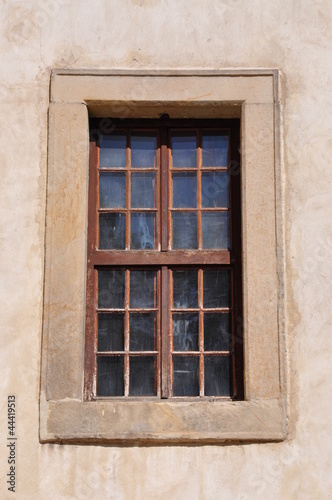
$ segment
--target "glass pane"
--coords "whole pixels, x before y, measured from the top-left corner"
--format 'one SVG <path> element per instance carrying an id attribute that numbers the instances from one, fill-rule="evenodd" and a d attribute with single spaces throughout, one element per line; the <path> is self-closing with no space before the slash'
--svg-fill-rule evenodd
<path id="1" fill-rule="evenodd" d="M 204 391 L 206 396 L 232 396 L 231 377 L 231 361 L 230 357 L 226 356 L 219 356 L 221 357 L 213 356 L 206 356 L 204 359 L 205 381 L 205 387 Z"/>
<path id="2" fill-rule="evenodd" d="M 156 317 L 155 313 L 150 313 L 146 314 L 130 314 L 130 351 L 152 351 L 156 350 L 156 342 L 155 344 L 156 336 Z"/>
<path id="3" fill-rule="evenodd" d="M 185 314 L 173 314 L 173 347 L 175 351 L 198 351 L 199 326 L 199 318 L 198 314 L 194 313 L 189 313 Z"/>
<path id="4" fill-rule="evenodd" d="M 97 358 L 97 396 L 124 396 L 124 356 L 110 357 L 101 356 Z"/>
<path id="5" fill-rule="evenodd" d="M 134 168 L 145 168 L 149 167 L 151 168 L 156 167 L 157 135 L 145 134 L 131 134 L 131 166 Z"/>
<path id="6" fill-rule="evenodd" d="M 155 356 L 141 356 L 139 357 L 130 357 L 130 365 L 129 388 L 129 392 L 130 396 L 152 396 L 156 395 L 155 380 Z"/>
<path id="7" fill-rule="evenodd" d="M 124 308 L 125 275 L 125 270 L 103 270 L 98 272 L 98 308 L 120 309 Z"/>
<path id="8" fill-rule="evenodd" d="M 221 248 L 228 249 L 230 246 L 229 223 L 229 212 L 211 212 L 207 213 L 202 212 L 202 226 L 203 248 L 206 249 Z"/>
<path id="9" fill-rule="evenodd" d="M 227 313 L 204 313 L 204 351 L 215 351 L 230 350 L 232 343 L 231 320 L 231 315 Z"/>
<path id="10" fill-rule="evenodd" d="M 230 271 L 230 270 L 217 270 L 203 270 L 203 307 L 207 308 L 230 307 L 231 303 Z"/>
<path id="11" fill-rule="evenodd" d="M 98 351 L 124 351 L 124 314 L 110 314 L 98 313 Z"/>
<path id="12" fill-rule="evenodd" d="M 223 207 L 228 208 L 229 206 L 229 176 L 228 172 L 202 172 L 202 207 L 205 208 Z"/>
<path id="13" fill-rule="evenodd" d="M 172 249 L 197 249 L 197 213 L 192 213 L 178 212 L 176 213 L 172 213 L 172 218 L 173 238 Z"/>
<path id="14" fill-rule="evenodd" d="M 100 173 L 99 182 L 99 194 L 100 208 L 126 208 L 126 173 Z"/>
<path id="15" fill-rule="evenodd" d="M 184 167 L 196 167 L 197 163 L 196 142 L 196 133 L 188 133 L 186 134 L 172 134 L 171 140 L 172 158 L 172 163 L 173 167 L 183 168 Z"/>
<path id="16" fill-rule="evenodd" d="M 156 227 L 156 213 L 131 213 L 131 249 L 144 250 L 155 249 Z"/>
<path id="17" fill-rule="evenodd" d="M 100 141 L 100 168 L 122 168 L 126 167 L 126 134 L 113 134 L 108 135 L 103 135 Z"/>
<path id="18" fill-rule="evenodd" d="M 173 356 L 173 396 L 199 396 L 199 361 L 198 357 Z"/>
<path id="19" fill-rule="evenodd" d="M 197 270 L 185 270 L 183 271 L 173 271 L 173 308 L 198 308 L 198 274 Z"/>
<path id="20" fill-rule="evenodd" d="M 173 185 L 173 208 L 197 208 L 197 175 L 194 173 L 177 173 L 172 175 Z"/>
<path id="21" fill-rule="evenodd" d="M 130 271 L 130 308 L 152 308 L 156 307 L 157 303 L 156 297 L 157 297 L 157 271 Z"/>
<path id="22" fill-rule="evenodd" d="M 155 181 L 156 177 L 155 173 L 131 173 L 131 208 L 155 208 Z"/>
<path id="23" fill-rule="evenodd" d="M 107 214 L 99 214 L 99 249 L 125 249 L 125 241 L 126 219 L 126 213 L 111 213 Z"/>
<path id="24" fill-rule="evenodd" d="M 202 134 L 202 167 L 215 166 L 228 166 L 228 135 L 224 135 L 215 133 Z"/>

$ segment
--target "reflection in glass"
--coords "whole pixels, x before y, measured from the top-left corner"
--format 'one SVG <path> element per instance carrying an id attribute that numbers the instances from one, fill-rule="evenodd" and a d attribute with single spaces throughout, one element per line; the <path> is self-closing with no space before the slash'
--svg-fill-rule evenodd
<path id="1" fill-rule="evenodd" d="M 231 330 L 231 317 L 229 313 L 204 313 L 204 351 L 217 351 L 230 350 L 231 348 L 232 333 Z"/>
<path id="2" fill-rule="evenodd" d="M 232 396 L 231 379 L 231 360 L 229 356 L 207 356 L 204 358 L 205 386 L 204 391 L 206 396 Z"/>
<path id="3" fill-rule="evenodd" d="M 156 271 L 130 271 L 130 308 L 152 308 L 156 307 L 157 274 Z"/>
<path id="4" fill-rule="evenodd" d="M 137 250 L 147 250 L 155 248 L 156 217 L 155 213 L 136 213 L 131 213 L 131 248 Z"/>
<path id="5" fill-rule="evenodd" d="M 198 357 L 194 356 L 189 357 L 185 356 L 173 356 L 173 396 L 199 396 L 199 361 Z"/>
<path id="6" fill-rule="evenodd" d="M 131 208 L 155 208 L 155 180 L 156 176 L 155 173 L 147 173 L 131 173 Z"/>
<path id="7" fill-rule="evenodd" d="M 97 357 L 97 396 L 124 396 L 124 360 L 123 356 L 110 357 L 102 356 Z"/>
<path id="8" fill-rule="evenodd" d="M 126 208 L 126 173 L 100 173 L 99 182 L 99 194 L 100 208 Z"/>
<path id="9" fill-rule="evenodd" d="M 125 249 L 125 241 L 126 219 L 126 213 L 108 213 L 106 214 L 99 214 L 99 249 Z"/>
<path id="10" fill-rule="evenodd" d="M 202 134 L 202 167 L 224 166 L 228 166 L 228 135 L 224 135 L 216 133 Z"/>
<path id="11" fill-rule="evenodd" d="M 193 173 L 177 173 L 172 175 L 173 185 L 173 208 L 197 208 L 197 174 Z"/>
<path id="12" fill-rule="evenodd" d="M 98 307 L 101 308 L 117 309 L 124 308 L 125 273 L 125 270 L 98 270 Z"/>
<path id="13" fill-rule="evenodd" d="M 196 144 L 196 134 L 194 133 L 180 134 L 172 134 L 171 141 L 172 161 L 173 167 L 179 168 L 188 167 L 196 167 L 197 163 Z"/>
<path id="14" fill-rule="evenodd" d="M 155 313 L 150 313 L 144 314 L 142 313 L 138 314 L 130 314 L 130 351 L 154 351 L 156 348 L 155 342 L 156 334 L 155 336 L 156 326 L 156 317 Z"/>
<path id="15" fill-rule="evenodd" d="M 98 313 L 98 351 L 124 351 L 124 314 L 110 314 Z"/>
<path id="16" fill-rule="evenodd" d="M 202 208 L 209 208 L 220 207 L 229 208 L 229 176 L 228 172 L 202 172 Z"/>
<path id="17" fill-rule="evenodd" d="M 141 356 L 139 357 L 130 357 L 129 396 L 152 396 L 156 395 L 155 382 L 155 356 Z"/>
<path id="18" fill-rule="evenodd" d="M 173 271 L 172 275 L 173 277 L 173 308 L 198 308 L 198 270 L 183 270 L 181 271 Z"/>
<path id="19" fill-rule="evenodd" d="M 226 269 L 221 269 L 217 270 L 203 270 L 203 308 L 222 308 L 231 306 L 231 298 L 230 275 L 230 270 Z"/>
<path id="20" fill-rule="evenodd" d="M 202 212 L 202 226 L 203 248 L 206 249 L 221 248 L 228 249 L 230 245 L 229 224 L 229 212 Z"/>
<path id="21" fill-rule="evenodd" d="M 172 247 L 174 249 L 197 249 L 197 213 L 176 212 L 178 213 L 172 213 L 173 240 Z"/>
<path id="22" fill-rule="evenodd" d="M 157 136 L 155 135 L 133 133 L 131 136 L 131 166 L 134 168 L 151 168 L 156 167 Z"/>
<path id="23" fill-rule="evenodd" d="M 109 135 L 102 135 L 100 142 L 100 168 L 122 168 L 126 167 L 126 134 L 117 134 L 113 133 Z"/>
<path id="24" fill-rule="evenodd" d="M 198 322 L 199 318 L 197 313 L 193 313 L 181 314 L 175 313 L 177 314 L 173 314 L 173 347 L 175 351 L 197 351 L 198 349 L 199 324 Z"/>

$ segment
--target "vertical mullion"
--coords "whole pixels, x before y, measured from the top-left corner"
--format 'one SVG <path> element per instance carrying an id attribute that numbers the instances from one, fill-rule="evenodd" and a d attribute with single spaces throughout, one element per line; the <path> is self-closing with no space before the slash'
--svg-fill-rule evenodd
<path id="1" fill-rule="evenodd" d="M 127 162 L 126 169 L 126 245 L 126 249 L 130 249 L 130 244 L 131 222 L 130 214 L 131 198 L 131 154 L 130 133 L 127 129 L 126 136 L 126 145 L 127 143 L 126 152 L 126 164 Z"/>
<path id="2" fill-rule="evenodd" d="M 161 357 L 162 355 L 161 378 L 161 396 L 164 400 L 170 396 L 170 346 L 169 327 L 170 323 L 169 318 L 170 311 L 169 302 L 170 298 L 169 297 L 170 290 L 169 281 L 169 270 L 166 266 L 162 266 L 161 271 L 161 326 L 162 336 L 161 340 L 162 350 Z"/>
<path id="3" fill-rule="evenodd" d="M 160 183 L 161 181 L 160 197 L 161 211 L 160 209 L 161 229 L 161 251 L 167 251 L 168 247 L 169 232 L 168 215 L 168 159 L 167 130 L 164 126 L 160 132 L 160 160 L 161 170 Z"/>
<path id="4" fill-rule="evenodd" d="M 173 271 L 168 268 L 168 289 L 167 293 L 168 301 L 168 333 L 169 331 L 168 344 L 169 355 L 168 364 L 168 389 L 169 397 L 173 396 L 173 353 L 174 349 L 173 338 L 173 317 L 171 311 L 172 306 L 173 308 Z"/>
<path id="5" fill-rule="evenodd" d="M 161 249 L 162 229 L 161 210 L 162 212 L 161 181 L 161 143 L 160 130 L 157 130 L 157 162 L 156 167 L 157 169 L 155 175 L 156 175 L 155 196 L 154 201 L 157 212 L 156 215 L 156 236 L 157 240 L 156 245 L 156 249 L 160 251 Z"/>
<path id="6" fill-rule="evenodd" d="M 197 145 L 197 210 L 198 208 L 197 217 L 197 221 L 198 243 L 198 249 L 202 249 L 202 228 L 201 205 L 201 165 L 202 161 L 201 146 L 200 129 L 197 129 L 196 137 Z"/>
<path id="7" fill-rule="evenodd" d="M 233 155 L 234 143 L 233 133 L 231 137 L 230 130 L 228 130 L 228 162 L 227 169 L 229 181 L 229 205 L 228 209 L 229 221 L 229 229 L 230 233 L 229 235 L 230 239 L 229 244 L 230 242 L 230 247 L 231 251 L 234 247 L 233 234 L 232 226 L 233 228 L 233 218 L 232 195 L 232 175 L 230 175 L 230 167 L 234 153 Z"/>
<path id="8" fill-rule="evenodd" d="M 125 273 L 125 302 L 124 306 L 125 310 L 124 327 L 124 346 L 125 350 L 124 369 L 124 373 L 125 397 L 129 397 L 129 353 L 128 355 L 130 343 L 129 322 L 129 311 L 130 289 L 130 270 L 126 268 Z"/>
<path id="9" fill-rule="evenodd" d="M 233 397 L 237 399 L 244 399 L 244 394 L 243 363 L 244 349 L 243 342 L 244 337 L 243 330 L 242 286 L 242 254 L 241 231 L 241 172 L 240 157 L 238 146 L 240 143 L 240 134 L 239 125 L 231 126 L 229 138 L 229 158 L 234 162 L 238 162 L 239 166 L 233 173 L 229 168 L 230 192 L 230 220 L 231 242 L 231 254 L 233 262 L 232 269 L 232 298 L 233 302 L 232 323 L 232 333 L 233 337 L 232 342 L 233 351 L 232 355 L 233 367 Z"/>
<path id="10" fill-rule="evenodd" d="M 157 335 L 155 348 L 157 348 L 157 389 L 156 393 L 159 398 L 161 397 L 161 341 L 160 334 L 161 330 L 160 326 L 161 316 L 161 272 L 159 269 L 157 272 L 157 307 L 156 330 L 156 335 Z"/>
<path id="11" fill-rule="evenodd" d="M 200 396 L 204 396 L 204 324 L 203 301 L 203 270 L 199 268 L 198 273 L 198 295 L 199 317 L 199 350 L 200 354 L 199 365 L 199 378 Z"/>
<path id="12" fill-rule="evenodd" d="M 88 218 L 87 264 L 86 310 L 85 344 L 86 343 L 85 351 L 84 388 L 84 399 L 89 400 L 93 399 L 96 389 L 96 352 L 97 330 L 96 305 L 97 299 L 97 283 L 98 273 L 94 266 L 94 255 L 98 234 L 98 208 L 97 204 L 98 196 L 98 148 L 95 142 L 91 140 L 90 145 L 89 167 Z"/>

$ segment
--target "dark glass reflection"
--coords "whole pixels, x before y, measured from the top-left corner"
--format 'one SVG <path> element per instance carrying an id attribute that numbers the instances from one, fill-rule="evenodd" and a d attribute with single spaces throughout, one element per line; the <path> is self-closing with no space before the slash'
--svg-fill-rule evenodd
<path id="1" fill-rule="evenodd" d="M 156 350 L 156 313 L 139 314 L 130 314 L 130 351 L 152 351 Z"/>
<path id="2" fill-rule="evenodd" d="M 173 167 L 179 168 L 188 167 L 196 167 L 197 163 L 196 142 L 196 134 L 194 133 L 180 134 L 182 133 L 174 133 L 171 138 L 171 142 L 172 160 Z"/>
<path id="3" fill-rule="evenodd" d="M 172 213 L 173 241 L 172 246 L 173 249 L 197 249 L 197 214 L 195 213 L 177 212 L 178 213 Z"/>
<path id="4" fill-rule="evenodd" d="M 156 271 L 130 271 L 130 308 L 152 308 L 156 307 L 157 281 L 157 275 Z"/>
<path id="5" fill-rule="evenodd" d="M 173 356 L 173 396 L 199 396 L 199 358 L 195 356 Z"/>
<path id="6" fill-rule="evenodd" d="M 131 166 L 134 168 L 151 168 L 156 167 L 156 162 L 157 140 L 156 135 L 152 135 L 140 133 L 133 133 L 131 136 Z"/>
<path id="7" fill-rule="evenodd" d="M 99 182 L 99 196 L 100 208 L 126 208 L 126 173 L 115 172 L 117 173 L 100 173 Z"/>
<path id="8" fill-rule="evenodd" d="M 131 208 L 155 208 L 155 181 L 156 177 L 155 173 L 147 173 L 131 173 Z"/>
<path id="9" fill-rule="evenodd" d="M 219 207 L 228 208 L 229 206 L 229 176 L 228 172 L 203 172 L 201 181 L 202 185 L 202 208 L 215 208 Z"/>
<path id="10" fill-rule="evenodd" d="M 206 356 L 204 359 L 204 363 L 205 387 L 204 392 L 206 396 L 232 396 L 231 369 L 231 358 L 228 356 Z"/>
<path id="11" fill-rule="evenodd" d="M 109 213 L 105 214 L 99 214 L 99 249 L 125 249 L 125 242 L 126 220 L 126 213 Z"/>
<path id="12" fill-rule="evenodd" d="M 227 166 L 228 162 L 228 135 L 224 135 L 217 133 L 202 134 L 202 166 L 205 167 L 223 166 Z"/>
<path id="13" fill-rule="evenodd" d="M 100 168 L 124 168 L 126 165 L 126 134 L 117 134 L 113 133 L 108 135 L 103 134 L 100 141 Z"/>
<path id="14" fill-rule="evenodd" d="M 124 314 L 110 314 L 98 313 L 98 351 L 124 351 Z"/>
<path id="15" fill-rule="evenodd" d="M 198 274 L 197 270 L 182 270 L 180 271 L 173 271 L 173 308 L 198 308 Z"/>
<path id="16" fill-rule="evenodd" d="M 142 356 L 138 357 L 130 357 L 129 396 L 152 396 L 156 395 L 155 382 L 155 367 L 156 361 L 154 356 Z"/>
<path id="17" fill-rule="evenodd" d="M 231 315 L 228 313 L 204 313 L 204 351 L 217 351 L 230 350 L 232 342 L 231 319 Z"/>
<path id="18" fill-rule="evenodd" d="M 106 308 L 115 309 L 124 308 L 125 275 L 125 270 L 99 270 L 98 273 L 98 308 Z"/>
<path id="19" fill-rule="evenodd" d="M 229 212 L 211 212 L 207 213 L 202 212 L 202 226 L 203 248 L 206 249 L 217 249 L 221 248 L 228 249 L 230 246 L 229 223 Z"/>
<path id="20" fill-rule="evenodd" d="M 136 213 L 131 213 L 131 248 L 135 250 L 148 250 L 155 249 L 156 223 L 156 214 L 154 213 L 143 212 L 139 213 L 135 212 Z"/>
<path id="21" fill-rule="evenodd" d="M 175 351 L 197 351 L 199 346 L 198 342 L 199 336 L 199 317 L 197 313 L 183 313 L 179 314 L 173 314 L 173 347 Z"/>
<path id="22" fill-rule="evenodd" d="M 196 173 L 177 173 L 172 175 L 173 185 L 173 208 L 197 208 L 197 177 Z"/>
<path id="23" fill-rule="evenodd" d="M 119 356 L 113 357 L 99 356 L 97 359 L 97 396 L 124 396 L 124 356 Z"/>
<path id="24" fill-rule="evenodd" d="M 231 298 L 230 275 L 230 270 L 226 269 L 221 269 L 217 270 L 203 270 L 203 308 L 214 308 L 231 307 Z"/>

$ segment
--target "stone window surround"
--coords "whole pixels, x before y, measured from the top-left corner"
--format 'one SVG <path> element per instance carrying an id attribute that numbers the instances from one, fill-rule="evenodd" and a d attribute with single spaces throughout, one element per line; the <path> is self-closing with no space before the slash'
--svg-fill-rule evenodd
<path id="1" fill-rule="evenodd" d="M 44 311 L 40 405 L 40 442 L 147 443 L 190 443 L 203 444 L 230 441 L 279 441 L 286 438 L 287 409 L 286 405 L 284 351 L 284 252 L 282 214 L 283 197 L 280 158 L 278 82 L 278 70 L 186 71 L 87 71 L 53 70 L 51 78 L 49 118 L 48 174 L 45 261 Z M 178 118 L 201 117 L 241 117 L 242 214 L 244 334 L 244 374 L 245 400 L 229 402 L 208 400 L 194 402 L 169 400 L 112 399 L 89 402 L 83 400 L 85 301 L 89 139 L 88 116 L 137 117 L 159 117 L 164 112 Z"/>

